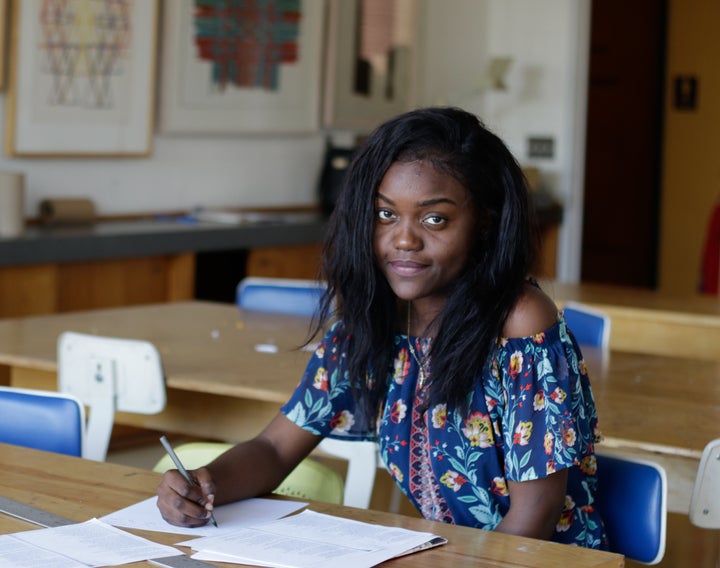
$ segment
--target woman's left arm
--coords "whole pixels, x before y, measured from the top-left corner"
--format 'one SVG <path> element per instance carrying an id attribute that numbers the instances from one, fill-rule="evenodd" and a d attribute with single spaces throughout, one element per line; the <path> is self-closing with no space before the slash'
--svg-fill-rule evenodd
<path id="1" fill-rule="evenodd" d="M 567 489 L 568 469 L 564 468 L 544 477 L 520 482 L 507 479 L 507 484 L 510 500 L 510 508 L 495 530 L 507 533 L 543 539 L 550 539 L 564 509 Z M 557 322 L 557 308 L 553 301 L 536 286 L 526 285 L 524 293 L 510 314 L 505 324 L 503 332 L 506 337 L 527 337 L 550 328 Z"/>
<path id="2" fill-rule="evenodd" d="M 547 540 L 551 538 L 564 507 L 567 485 L 568 469 L 564 469 L 542 478 L 520 482 L 507 481 L 510 498 L 510 508 L 495 530 L 500 532 Z"/>

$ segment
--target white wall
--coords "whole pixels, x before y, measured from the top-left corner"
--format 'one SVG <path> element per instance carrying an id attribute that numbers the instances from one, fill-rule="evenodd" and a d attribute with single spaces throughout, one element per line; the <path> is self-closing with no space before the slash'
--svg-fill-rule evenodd
<path id="1" fill-rule="evenodd" d="M 321 134 L 307 136 L 284 137 L 235 137 L 213 138 L 155 136 L 153 155 L 149 158 L 95 159 L 16 159 L 0 155 L 0 170 L 23 171 L 26 175 L 26 216 L 36 216 L 40 199 L 51 197 L 87 196 L 93 199 L 101 215 L 184 210 L 199 206 L 209 207 L 306 205 L 316 203 L 316 189 L 325 143 Z"/>
<path id="2" fill-rule="evenodd" d="M 488 43 L 488 56 L 512 56 L 513 62 L 508 74 L 506 91 L 488 91 L 485 97 L 485 121 L 505 140 L 522 165 L 540 167 L 542 185 L 562 203 L 564 208 L 564 222 L 561 228 L 557 271 L 559 280 L 578 282 L 580 275 L 580 257 L 585 136 L 590 0 L 489 0 Z M 554 157 L 540 159 L 528 157 L 528 136 L 551 137 L 555 143 Z"/>
<path id="3" fill-rule="evenodd" d="M 446 104 L 460 106 L 482 117 L 484 98 L 476 94 L 487 65 L 487 28 L 489 24 L 489 3 L 485 0 L 427 0 L 420 57 L 422 73 L 418 90 L 418 103 L 422 105 Z"/>
<path id="4" fill-rule="evenodd" d="M 541 167 L 545 186 L 561 200 L 565 208 L 558 273 L 561 280 L 578 280 L 582 203 L 582 168 L 584 152 L 585 92 L 590 0 L 423 0 L 422 9 L 426 15 L 419 55 L 420 71 L 416 88 L 418 104 L 456 104 L 476 113 L 507 142 L 521 163 Z M 14 159 L 0 155 L 0 170 L 24 171 L 27 177 L 26 214 L 35 217 L 39 201 L 47 197 L 91 196 L 101 214 L 108 215 L 141 212 L 183 210 L 198 206 L 221 207 L 301 206 L 314 204 L 324 148 L 324 133 L 302 136 L 155 137 L 153 155 L 146 159 Z M 490 56 L 510 56 L 514 59 L 507 78 L 508 90 L 477 93 Z M 553 159 L 534 162 L 526 157 L 526 138 L 532 135 L 553 136 L 557 153 Z"/>
<path id="5" fill-rule="evenodd" d="M 478 114 L 490 128 L 503 138 L 522 165 L 540 167 L 542 185 L 564 205 L 564 221 L 561 229 L 557 271 L 559 280 L 579 282 L 582 226 L 582 195 L 584 167 L 585 128 L 590 12 L 590 0 L 428 0 L 425 38 L 422 54 L 425 75 L 420 90 L 423 104 L 441 103 L 458 105 Z M 512 57 L 512 62 L 506 78 L 507 90 L 477 90 L 492 57 Z M 531 136 L 552 137 L 555 141 L 555 156 L 551 159 L 530 159 L 527 154 L 527 139 Z"/>

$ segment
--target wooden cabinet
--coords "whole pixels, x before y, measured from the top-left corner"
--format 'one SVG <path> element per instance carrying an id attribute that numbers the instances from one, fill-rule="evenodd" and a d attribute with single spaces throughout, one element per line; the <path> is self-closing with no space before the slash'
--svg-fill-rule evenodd
<path id="1" fill-rule="evenodd" d="M 170 255 L 75 262 L 12 266 L 0 266 L 0 318 L 26 316 L 194 299 L 196 295 L 196 253 L 183 253 Z M 294 278 L 316 278 L 319 272 L 321 243 L 309 243 L 300 245 L 256 248 L 249 251 L 245 271 L 246 275 Z M 238 282 L 227 283 L 232 290 Z"/>
<path id="2" fill-rule="evenodd" d="M 78 262 L 12 266 L 0 267 L 0 317 L 14 317 L 162 302 L 194 299 L 194 281 L 195 255 L 190 253 L 172 255 Z"/>
<path id="3" fill-rule="evenodd" d="M 318 277 L 319 272 L 322 246 L 319 242 L 307 244 L 279 247 L 273 247 L 257 248 L 250 251 L 248 257 L 246 270 L 248 276 L 256 276 L 313 279 Z"/>

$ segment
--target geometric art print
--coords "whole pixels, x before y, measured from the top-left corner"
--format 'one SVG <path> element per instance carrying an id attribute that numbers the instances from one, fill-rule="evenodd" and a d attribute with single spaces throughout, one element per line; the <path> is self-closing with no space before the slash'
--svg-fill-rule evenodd
<path id="1" fill-rule="evenodd" d="M 279 82 L 281 66 L 297 63 L 299 55 L 298 43 L 301 17 L 301 0 L 195 0 L 194 26 L 195 30 L 195 42 L 198 59 L 211 63 L 211 79 L 213 86 L 222 91 L 231 86 L 242 88 L 258 88 L 275 91 L 280 88 Z"/>

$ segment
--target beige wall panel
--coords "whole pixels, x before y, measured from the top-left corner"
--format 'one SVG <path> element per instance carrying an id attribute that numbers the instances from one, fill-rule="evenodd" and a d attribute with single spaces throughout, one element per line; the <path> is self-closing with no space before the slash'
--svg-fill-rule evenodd
<path id="1" fill-rule="evenodd" d="M 669 8 L 668 48 L 663 166 L 659 287 L 664 293 L 689 294 L 697 290 L 705 234 L 712 206 L 720 194 L 720 69 L 717 56 L 720 51 L 720 36 L 717 32 L 717 23 L 720 19 L 720 4 L 712 0 L 670 0 Z M 699 81 L 697 110 L 678 110 L 673 107 L 674 78 L 683 75 L 695 75 Z"/>

